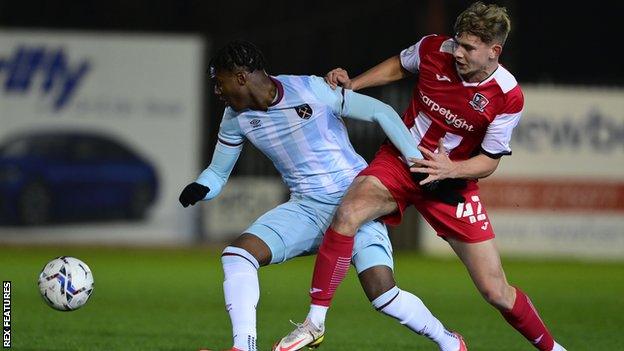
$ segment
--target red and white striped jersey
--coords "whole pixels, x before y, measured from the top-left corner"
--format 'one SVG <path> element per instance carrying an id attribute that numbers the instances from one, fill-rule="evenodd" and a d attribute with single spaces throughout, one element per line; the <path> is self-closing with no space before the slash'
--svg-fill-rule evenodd
<path id="1" fill-rule="evenodd" d="M 418 72 L 418 81 L 414 89 L 411 102 L 403 117 L 405 123 L 418 143 L 430 150 L 436 150 L 439 138 L 444 138 L 444 144 L 448 151 L 450 159 L 459 160 L 467 159 L 481 152 L 493 158 L 511 154 L 510 142 L 512 131 L 519 121 L 523 109 L 524 99 L 521 89 L 513 75 L 500 64 L 491 76 L 479 83 L 469 83 L 462 80 L 456 69 L 453 54 L 456 43 L 448 36 L 431 35 L 423 38 L 417 43 L 402 51 L 400 55 L 401 64 L 407 70 L 414 73 Z"/>

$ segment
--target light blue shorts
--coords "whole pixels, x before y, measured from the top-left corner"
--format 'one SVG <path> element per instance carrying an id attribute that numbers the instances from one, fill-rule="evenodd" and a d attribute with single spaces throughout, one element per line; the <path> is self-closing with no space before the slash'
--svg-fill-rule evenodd
<path id="1" fill-rule="evenodd" d="M 272 254 L 271 263 L 281 263 L 293 258 L 316 253 L 324 235 L 341 200 L 342 194 L 338 196 L 328 195 L 292 195 L 289 201 L 274 208 L 257 219 L 244 233 L 249 233 L 258 237 L 269 246 Z M 393 269 L 392 248 L 386 227 L 382 222 L 373 221 L 363 225 L 356 234 L 352 259 L 357 272 L 359 273 L 373 266 L 382 265 Z"/>

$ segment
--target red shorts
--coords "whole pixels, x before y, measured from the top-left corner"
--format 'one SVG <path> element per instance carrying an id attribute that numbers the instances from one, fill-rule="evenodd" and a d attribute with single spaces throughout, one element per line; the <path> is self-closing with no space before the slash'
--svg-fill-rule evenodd
<path id="1" fill-rule="evenodd" d="M 401 221 L 405 209 L 410 205 L 414 206 L 434 229 L 440 237 L 445 238 L 450 237 L 464 242 L 473 243 L 491 239 L 495 236 L 485 209 L 482 204 L 479 197 L 479 189 L 476 181 L 469 181 L 467 187 L 459 192 L 465 197 L 466 201 L 455 206 L 446 204 L 423 192 L 413 180 L 408 167 L 400 158 L 400 153 L 393 145 L 383 144 L 369 166 L 360 172 L 359 176 L 373 176 L 379 179 L 395 199 L 399 210 L 381 218 L 388 225 L 398 225 Z"/>

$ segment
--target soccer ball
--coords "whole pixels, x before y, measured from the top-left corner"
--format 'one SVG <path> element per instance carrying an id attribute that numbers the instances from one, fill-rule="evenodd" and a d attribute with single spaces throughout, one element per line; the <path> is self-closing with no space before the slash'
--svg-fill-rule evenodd
<path id="1" fill-rule="evenodd" d="M 94 287 L 94 281 L 92 273 L 89 267 L 82 261 L 76 258 L 67 256 L 61 256 L 52 260 L 44 266 L 39 276 L 38 284 L 41 295 L 48 305 L 57 310 L 64 311 L 70 311 L 75 310 L 81 307 L 87 302 L 93 291 Z"/>

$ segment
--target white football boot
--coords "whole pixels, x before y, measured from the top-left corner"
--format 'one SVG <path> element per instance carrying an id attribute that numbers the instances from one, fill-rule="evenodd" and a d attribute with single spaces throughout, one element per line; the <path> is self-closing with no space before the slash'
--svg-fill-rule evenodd
<path id="1" fill-rule="evenodd" d="M 316 327 L 308 318 L 302 323 L 295 323 L 291 321 L 297 328 L 283 338 L 273 346 L 273 351 L 292 351 L 299 350 L 306 347 L 310 349 L 316 348 L 324 341 L 324 326 Z"/>

